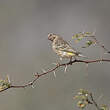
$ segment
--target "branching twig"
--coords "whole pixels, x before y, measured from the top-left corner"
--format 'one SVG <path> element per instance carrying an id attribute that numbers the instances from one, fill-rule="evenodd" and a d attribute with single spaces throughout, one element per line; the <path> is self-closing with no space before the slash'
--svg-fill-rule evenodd
<path id="1" fill-rule="evenodd" d="M 22 85 L 12 85 L 12 84 L 8 87 L 0 91 L 1 92 L 2 92 L 8 89 L 13 88 L 25 88 L 33 85 L 40 77 L 45 75 L 54 71 L 60 67 L 66 66 L 65 67 L 69 65 L 71 65 L 75 63 L 83 63 L 87 64 L 92 63 L 103 61 L 106 62 L 110 62 L 110 60 L 108 59 L 103 59 L 89 60 L 80 60 L 76 59 L 70 62 L 61 64 L 57 64 L 54 68 L 48 70 L 48 71 L 40 73 L 41 74 L 36 73 L 38 74 L 35 74 L 35 76 L 34 80 L 33 80 L 26 84 Z"/>
<path id="2" fill-rule="evenodd" d="M 84 38 L 89 38 L 93 40 L 89 40 L 86 42 L 86 46 L 85 46 L 81 48 L 86 48 L 93 44 L 96 44 L 103 49 L 104 49 L 105 52 L 110 54 L 110 51 L 103 45 L 105 44 L 103 44 L 97 40 L 95 33 L 89 32 L 80 32 L 80 33 L 73 35 L 72 39 L 73 37 L 73 39 L 76 38 L 77 40 L 75 41 L 79 41 L 83 39 Z"/>
<path id="3" fill-rule="evenodd" d="M 102 50 L 103 48 L 105 52 L 110 54 L 110 51 L 103 45 L 105 44 L 103 44 L 97 40 L 95 35 L 91 35 L 93 36 L 87 36 L 85 37 L 90 37 L 94 40 L 95 44 L 96 44 L 102 48 Z"/>
<path id="4" fill-rule="evenodd" d="M 92 102 L 96 108 L 98 110 L 102 110 L 100 108 L 94 99 L 92 93 L 89 94 Z"/>

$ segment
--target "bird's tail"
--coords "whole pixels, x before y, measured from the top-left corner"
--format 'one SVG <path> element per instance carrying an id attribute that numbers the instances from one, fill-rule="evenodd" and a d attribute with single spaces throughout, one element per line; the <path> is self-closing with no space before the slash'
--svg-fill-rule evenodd
<path id="1" fill-rule="evenodd" d="M 83 55 L 82 53 L 78 52 L 77 55 L 79 57 L 88 58 L 88 57 Z"/>
<path id="2" fill-rule="evenodd" d="M 88 57 L 81 54 L 78 54 L 79 57 L 89 58 Z"/>

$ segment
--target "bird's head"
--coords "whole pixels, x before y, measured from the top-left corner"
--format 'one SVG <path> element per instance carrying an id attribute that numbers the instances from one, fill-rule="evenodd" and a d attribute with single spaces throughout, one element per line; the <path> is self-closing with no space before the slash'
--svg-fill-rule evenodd
<path id="1" fill-rule="evenodd" d="M 48 40 L 52 41 L 57 37 L 56 34 L 50 33 L 48 35 Z"/>

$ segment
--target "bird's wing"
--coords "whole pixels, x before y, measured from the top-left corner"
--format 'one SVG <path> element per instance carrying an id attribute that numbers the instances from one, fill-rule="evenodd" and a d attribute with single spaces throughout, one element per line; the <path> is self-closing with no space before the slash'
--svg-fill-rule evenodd
<path id="1" fill-rule="evenodd" d="M 58 40 L 58 42 L 56 44 L 57 49 L 59 49 L 61 51 L 72 53 L 77 53 L 77 51 L 68 44 L 69 43 L 63 40 Z"/>

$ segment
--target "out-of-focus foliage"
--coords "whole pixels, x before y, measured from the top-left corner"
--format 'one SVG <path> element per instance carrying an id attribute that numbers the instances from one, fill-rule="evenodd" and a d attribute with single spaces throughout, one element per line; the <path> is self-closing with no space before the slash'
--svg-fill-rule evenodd
<path id="1" fill-rule="evenodd" d="M 93 44 L 95 44 L 95 42 L 91 40 L 87 40 L 85 44 L 86 45 L 81 48 L 86 48 L 92 45 Z"/>
<path id="2" fill-rule="evenodd" d="M 108 110 L 108 106 L 106 105 L 101 105 L 100 109 L 103 110 Z"/>
<path id="3" fill-rule="evenodd" d="M 0 91 L 2 91 L 7 88 L 10 88 L 11 85 L 10 80 L 8 74 L 5 79 L 0 79 Z"/>
<path id="4" fill-rule="evenodd" d="M 99 110 L 108 110 L 108 106 L 103 104 L 104 105 L 100 105 L 100 107 L 95 101 L 92 95 L 93 94 L 87 91 L 88 90 L 80 89 L 77 93 L 73 98 L 76 100 L 77 98 L 77 107 L 81 108 L 79 109 L 84 109 L 86 106 L 91 104 L 95 106 L 97 107 L 95 108 L 100 108 L 97 110 L 101 109 Z"/>
<path id="5" fill-rule="evenodd" d="M 77 105 L 80 109 L 84 109 L 88 104 L 92 104 L 93 103 L 89 101 L 89 92 L 87 91 L 88 90 L 80 89 L 76 95 L 77 96 L 73 96 L 75 97 L 73 98 L 78 100 Z"/>
<path id="6" fill-rule="evenodd" d="M 85 38 L 95 37 L 93 36 L 95 35 L 91 32 L 80 32 L 76 34 L 74 35 L 73 35 L 72 39 L 76 39 L 75 40 L 76 43 L 80 41 Z M 94 40 L 87 40 L 85 44 L 86 45 L 81 48 L 86 48 L 92 45 L 93 44 L 95 44 Z"/>

